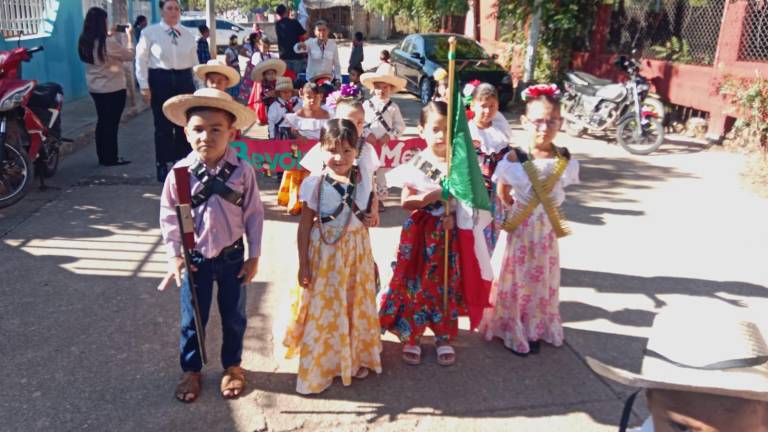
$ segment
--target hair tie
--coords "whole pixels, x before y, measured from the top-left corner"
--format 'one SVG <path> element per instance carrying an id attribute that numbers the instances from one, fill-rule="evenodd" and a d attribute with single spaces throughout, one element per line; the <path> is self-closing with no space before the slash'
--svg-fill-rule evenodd
<path id="1" fill-rule="evenodd" d="M 536 84 L 528 87 L 521 93 L 521 97 L 523 102 L 527 102 L 533 99 L 537 99 L 541 97 L 545 97 L 559 101 L 561 96 L 561 92 L 559 88 L 556 84 Z"/>

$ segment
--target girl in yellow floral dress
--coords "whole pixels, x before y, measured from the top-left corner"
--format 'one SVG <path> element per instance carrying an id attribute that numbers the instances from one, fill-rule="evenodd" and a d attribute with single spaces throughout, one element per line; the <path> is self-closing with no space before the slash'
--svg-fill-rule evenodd
<path id="1" fill-rule="evenodd" d="M 320 146 L 329 153 L 324 170 L 305 179 L 301 186 L 300 199 L 304 204 L 298 230 L 299 271 L 298 278 L 301 289 L 293 298 L 292 315 L 283 343 L 288 349 L 288 358 L 300 354 L 296 391 L 302 394 L 320 393 L 331 385 L 335 377 L 340 376 L 344 385 L 349 386 L 353 377 L 363 380 L 371 370 L 381 374 L 380 354 L 381 350 L 379 323 L 375 297 L 376 291 L 374 264 L 367 227 L 373 226 L 376 222 L 370 211 L 374 196 L 370 182 L 360 180 L 372 175 L 372 168 L 362 160 L 358 161 L 357 134 L 355 124 L 345 119 L 332 119 L 321 129 Z"/>

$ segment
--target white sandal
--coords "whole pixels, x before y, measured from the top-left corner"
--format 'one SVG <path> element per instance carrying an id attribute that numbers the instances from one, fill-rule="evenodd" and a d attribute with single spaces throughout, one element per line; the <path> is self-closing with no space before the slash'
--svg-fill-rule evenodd
<path id="1" fill-rule="evenodd" d="M 437 355 L 437 361 L 439 365 L 444 366 L 450 366 L 454 364 L 456 359 L 456 354 L 454 349 L 451 345 L 445 344 L 436 347 Z M 451 355 L 454 357 L 450 360 L 443 360 L 441 357 Z"/>
<path id="2" fill-rule="evenodd" d="M 360 380 L 367 378 L 369 374 L 369 369 L 365 367 L 359 367 L 357 371 L 353 377 Z"/>
<path id="3" fill-rule="evenodd" d="M 402 358 L 405 363 L 411 365 L 419 365 L 421 362 L 421 346 L 407 344 L 403 346 L 402 354 Z M 408 354 L 418 357 L 414 359 L 407 357 L 407 353 Z"/>

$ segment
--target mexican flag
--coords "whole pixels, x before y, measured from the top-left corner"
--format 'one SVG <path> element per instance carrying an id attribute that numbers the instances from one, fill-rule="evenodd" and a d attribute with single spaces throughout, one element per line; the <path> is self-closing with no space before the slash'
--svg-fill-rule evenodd
<path id="1" fill-rule="evenodd" d="M 443 181 L 443 192 L 453 197 L 459 202 L 456 214 L 460 252 L 460 266 L 463 284 L 462 291 L 469 313 L 471 327 L 475 328 L 480 322 L 484 308 L 490 307 L 489 299 L 493 274 L 490 258 L 483 231 L 492 221 L 491 207 L 487 190 L 486 190 L 471 137 L 457 81 L 452 94 L 453 108 L 450 114 L 452 121 L 450 173 Z"/>

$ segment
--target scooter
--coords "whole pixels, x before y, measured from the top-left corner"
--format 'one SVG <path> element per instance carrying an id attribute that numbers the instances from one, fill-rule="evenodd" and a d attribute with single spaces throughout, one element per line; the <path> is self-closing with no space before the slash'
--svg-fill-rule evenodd
<path id="1" fill-rule="evenodd" d="M 601 131 L 616 127 L 616 138 L 620 145 L 632 154 L 647 155 L 658 149 L 664 139 L 664 132 L 662 122 L 664 115 L 664 107 L 660 100 L 649 97 L 650 86 L 647 80 L 639 74 L 640 64 L 632 58 L 621 56 L 614 64 L 629 74 L 629 79 L 622 83 L 614 83 L 583 72 L 571 71 L 566 74 L 565 93 L 563 100 L 565 131 L 572 136 L 579 136 L 585 131 Z"/>
<path id="2" fill-rule="evenodd" d="M 32 54 L 43 50 L 42 46 L 33 48 L 16 48 L 10 51 L 0 51 L 0 209 L 9 206 L 17 202 L 26 195 L 37 170 L 41 189 L 45 189 L 45 179 L 54 175 L 58 168 L 61 144 L 64 140 L 61 136 L 61 113 L 63 102 L 63 91 L 61 85 L 54 83 L 39 84 L 34 80 L 21 80 L 21 61 L 30 61 Z"/>

